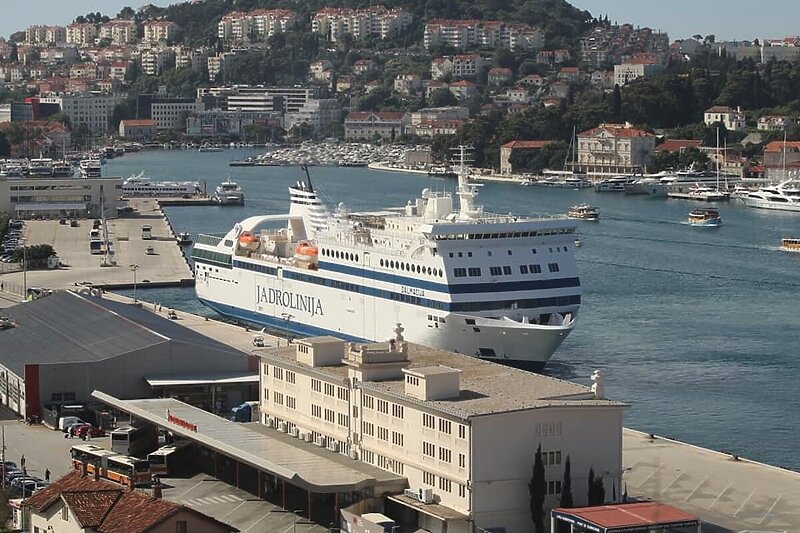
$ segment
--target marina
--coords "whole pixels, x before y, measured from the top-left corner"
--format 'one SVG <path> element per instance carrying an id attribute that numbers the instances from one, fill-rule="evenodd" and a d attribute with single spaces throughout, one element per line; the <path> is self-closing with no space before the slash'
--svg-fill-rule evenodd
<path id="1" fill-rule="evenodd" d="M 775 464 L 798 467 L 800 460 L 790 434 L 776 427 L 772 413 L 784 410 L 797 368 L 793 333 L 800 325 L 795 312 L 796 255 L 779 253 L 780 239 L 798 232 L 800 221 L 791 213 L 771 213 L 734 203 L 726 211 L 725 225 L 713 233 L 693 232 L 684 223 L 690 204 L 682 200 L 664 201 L 644 195 L 600 195 L 588 190 L 533 188 L 523 194 L 517 184 L 495 183 L 481 188 L 481 200 L 501 211 L 566 213 L 572 205 L 587 202 L 603 211 L 603 224 L 582 227 L 577 259 L 584 295 L 577 327 L 554 355 L 546 371 L 556 376 L 577 380 L 599 367 L 608 375 L 609 394 L 635 405 L 626 416 L 626 425 Z M 297 167 L 239 168 L 236 180 L 248 191 L 248 204 L 239 211 L 213 207 L 165 208 L 174 226 L 196 233 L 222 233 L 247 216 L 286 212 L 289 200 L 281 192 L 301 178 Z M 454 181 L 433 180 L 423 175 L 373 172 L 367 168 L 331 168 L 316 170 L 313 181 L 323 198 L 346 198 L 351 209 L 372 210 L 404 203 L 421 189 L 450 190 Z M 188 151 L 152 152 L 110 161 L 108 166 L 117 175 L 131 175 L 146 169 L 148 174 L 176 179 L 209 179 L 227 172 L 228 155 L 211 155 L 199 166 Z M 156 289 L 148 292 L 149 299 L 210 316 L 217 316 L 197 302 L 192 289 Z M 763 434 L 771 435 L 770 447 L 759 445 Z M 683 383 L 682 395 L 674 396 L 674 382 Z M 753 315 L 770 316 L 770 321 L 754 323 Z M 718 398 L 718 406 L 710 410 L 708 396 Z M 676 331 L 685 342 L 676 349 Z M 747 428 L 731 433 L 729 427 Z M 232 154 L 239 159 L 248 151 Z M 734 385 L 744 380 L 748 387 Z M 794 418 L 785 424 L 796 426 Z"/>

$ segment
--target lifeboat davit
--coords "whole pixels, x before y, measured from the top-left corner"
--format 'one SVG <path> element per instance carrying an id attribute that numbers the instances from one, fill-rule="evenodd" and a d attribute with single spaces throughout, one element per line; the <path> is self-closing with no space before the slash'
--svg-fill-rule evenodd
<path id="1" fill-rule="evenodd" d="M 247 232 L 243 232 L 238 238 L 238 243 L 240 247 L 247 248 L 254 248 L 258 247 L 259 243 L 259 239 L 251 233 Z"/>

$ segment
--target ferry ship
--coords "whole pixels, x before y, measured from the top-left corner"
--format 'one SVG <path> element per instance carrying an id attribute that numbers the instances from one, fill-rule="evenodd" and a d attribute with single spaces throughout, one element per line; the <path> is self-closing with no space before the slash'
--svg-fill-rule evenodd
<path id="1" fill-rule="evenodd" d="M 290 206 L 289 214 L 254 216 L 237 223 L 225 236 L 200 235 L 193 249 L 198 300 L 223 315 L 297 335 L 333 335 L 353 342 L 378 341 L 390 337 L 395 324 L 401 323 L 413 342 L 532 370 L 540 370 L 575 326 L 582 295 L 573 248 L 577 222 L 562 215 L 531 218 L 489 213 L 474 203 L 478 189 L 468 181 L 463 150 L 457 187 L 458 209 L 451 194 L 422 190 L 422 195 L 399 209 L 354 213 L 341 204 L 331 214 L 322 203 L 308 178 L 289 188 Z M 264 229 L 266 224 L 287 221 L 283 229 Z"/>
<path id="2" fill-rule="evenodd" d="M 123 195 L 127 197 L 167 197 L 194 196 L 202 193 L 199 183 L 194 181 L 180 182 L 154 182 L 147 178 L 143 177 L 143 172 L 138 175 L 129 177 L 123 183 Z"/>
<path id="3" fill-rule="evenodd" d="M 82 177 L 88 178 L 95 177 L 100 177 L 102 173 L 102 161 L 99 159 L 85 159 L 80 161 L 79 168 Z"/>
<path id="4" fill-rule="evenodd" d="M 245 202 L 245 197 L 244 193 L 239 185 L 229 177 L 216 188 L 213 197 L 213 201 L 217 204 L 223 206 L 243 206 Z"/>

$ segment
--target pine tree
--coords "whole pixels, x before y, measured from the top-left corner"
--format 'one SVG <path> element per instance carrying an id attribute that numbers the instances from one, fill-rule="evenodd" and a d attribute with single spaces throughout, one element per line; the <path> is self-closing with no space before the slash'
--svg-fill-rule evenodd
<path id="1" fill-rule="evenodd" d="M 590 467 L 588 478 L 587 487 L 587 505 L 591 506 L 595 505 L 594 500 L 594 496 L 595 476 L 594 471 L 592 467 Z"/>
<path id="2" fill-rule="evenodd" d="M 532 477 L 529 483 L 530 505 L 531 516 L 535 529 L 537 533 L 545 533 L 544 522 L 544 511 L 543 507 L 546 494 L 546 486 L 544 466 L 542 460 L 541 445 L 540 443 L 536 450 L 533 468 Z"/>
<path id="3" fill-rule="evenodd" d="M 572 492 L 571 489 L 571 463 L 570 456 L 567 455 L 565 463 L 563 480 L 559 506 L 563 508 L 570 508 L 574 505 Z"/>

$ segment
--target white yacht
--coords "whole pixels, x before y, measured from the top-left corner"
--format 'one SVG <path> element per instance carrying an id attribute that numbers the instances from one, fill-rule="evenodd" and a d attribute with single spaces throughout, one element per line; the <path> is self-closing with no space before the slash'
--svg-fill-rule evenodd
<path id="1" fill-rule="evenodd" d="M 720 190 L 698 184 L 690 188 L 687 197 L 693 200 L 706 201 L 711 202 L 728 200 L 731 196 L 726 192 L 720 191 Z"/>
<path id="2" fill-rule="evenodd" d="M 254 216 L 241 221 L 223 236 L 199 235 L 193 249 L 197 295 L 200 301 L 223 315 L 297 335 L 333 335 L 353 342 L 378 341 L 389 337 L 396 324 L 401 322 L 410 341 L 528 369 L 540 369 L 574 328 L 582 296 L 574 253 L 576 223 L 563 215 L 532 218 L 490 213 L 474 203 L 478 188 L 469 181 L 463 148 L 457 189 L 458 207 L 452 194 L 423 190 L 422 195 L 401 208 L 367 212 L 351 212 L 342 204 L 331 214 L 320 200 L 309 179 L 290 188 L 289 214 Z M 282 229 L 267 229 L 267 224 L 286 220 Z"/>
<path id="3" fill-rule="evenodd" d="M 623 175 L 621 176 L 617 176 L 599 181 L 594 186 L 596 192 L 625 192 L 627 186 L 628 186 L 636 180 L 631 176 L 627 176 Z"/>
<path id="4" fill-rule="evenodd" d="M 245 202 L 245 198 L 244 193 L 239 185 L 229 177 L 217 187 L 213 196 L 214 203 L 224 206 L 243 206 Z"/>
<path id="5" fill-rule="evenodd" d="M 100 177 L 102 173 L 102 161 L 99 159 L 85 159 L 80 161 L 79 167 L 81 175 L 86 178 L 95 177 Z"/>
<path id="6" fill-rule="evenodd" d="M 186 197 L 195 196 L 202 193 L 199 183 L 195 181 L 177 182 L 154 182 L 140 174 L 130 177 L 123 182 L 123 195 L 127 197 Z"/>
<path id="7" fill-rule="evenodd" d="M 773 210 L 800 212 L 800 180 L 795 179 L 791 179 L 774 186 L 763 187 L 755 191 L 750 191 L 745 198 L 745 202 L 748 207 Z"/>
<path id="8" fill-rule="evenodd" d="M 53 160 L 49 158 L 31 158 L 28 163 L 28 174 L 32 176 L 53 176 Z"/>
<path id="9" fill-rule="evenodd" d="M 70 177 L 74 175 L 74 170 L 72 166 L 68 161 L 64 160 L 60 160 L 53 163 L 52 170 L 52 175 L 56 177 Z"/>

